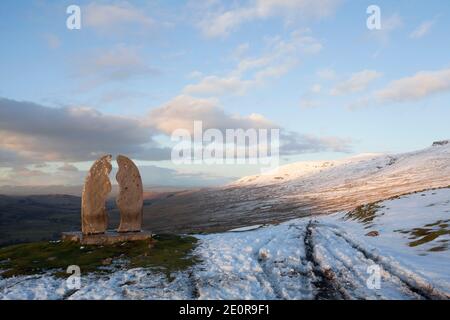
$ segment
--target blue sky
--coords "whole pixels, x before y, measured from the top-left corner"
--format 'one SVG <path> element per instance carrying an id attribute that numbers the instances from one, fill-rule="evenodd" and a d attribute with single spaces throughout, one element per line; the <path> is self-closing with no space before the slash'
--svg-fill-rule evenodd
<path id="1" fill-rule="evenodd" d="M 450 29 L 450 4 L 445 0 L 417 1 L 284 0 L 214 1 L 1 1 L 0 6 L 0 71 L 0 173 L 0 184 L 78 184 L 98 152 L 127 153 L 143 167 L 144 184 L 205 185 L 222 183 L 232 178 L 258 172 L 253 166 L 210 167 L 202 166 L 174 166 L 165 155 L 171 130 L 194 119 L 213 125 L 258 127 L 269 122 L 280 127 L 297 141 L 295 150 L 282 157 L 283 161 L 339 158 L 364 152 L 403 152 L 427 147 L 435 140 L 450 138 L 450 66 L 448 33 Z M 73 4 L 81 7 L 81 30 L 66 29 L 66 8 Z M 381 30 L 368 30 L 366 9 L 371 3 L 381 8 Z"/>

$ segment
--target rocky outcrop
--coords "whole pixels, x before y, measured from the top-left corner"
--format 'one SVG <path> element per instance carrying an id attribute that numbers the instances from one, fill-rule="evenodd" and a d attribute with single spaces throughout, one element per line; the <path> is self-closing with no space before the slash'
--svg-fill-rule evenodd
<path id="1" fill-rule="evenodd" d="M 86 235 L 95 234 L 100 234 L 106 231 L 108 224 L 108 218 L 105 205 L 108 194 L 111 192 L 111 185 L 109 177 L 112 167 L 111 163 L 112 155 L 105 155 L 95 162 L 90 169 L 85 181 L 82 194 L 82 206 L 81 211 L 82 229 L 82 233 Z"/>
<path id="2" fill-rule="evenodd" d="M 446 145 L 450 143 L 450 140 L 444 140 L 440 141 L 437 141 L 433 142 L 432 146 L 434 147 L 435 146 L 441 146 Z"/>
<path id="3" fill-rule="evenodd" d="M 120 154 L 117 159 L 119 170 L 116 176 L 119 185 L 120 191 L 116 201 L 118 207 L 120 212 L 121 221 L 117 232 L 133 232 L 140 231 L 142 226 L 143 210 L 143 187 L 141 177 L 138 169 L 134 163 L 128 158 Z"/>

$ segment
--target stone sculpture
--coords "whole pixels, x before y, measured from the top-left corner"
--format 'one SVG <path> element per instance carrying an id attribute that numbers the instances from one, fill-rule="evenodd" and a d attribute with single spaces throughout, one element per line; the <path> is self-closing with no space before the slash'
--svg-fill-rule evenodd
<path id="1" fill-rule="evenodd" d="M 116 202 L 120 212 L 121 221 L 117 232 L 136 232 L 141 230 L 143 214 L 143 187 L 141 177 L 138 169 L 134 163 L 128 158 L 122 155 L 118 155 L 117 160 L 119 168 L 116 178 L 118 182 L 120 190 Z"/>
<path id="2" fill-rule="evenodd" d="M 127 157 L 120 155 L 117 158 L 119 168 L 116 178 L 119 184 L 120 191 L 116 202 L 119 209 L 121 218 L 120 225 L 117 231 L 107 231 L 108 223 L 108 218 L 106 210 L 106 200 L 108 195 L 111 191 L 111 184 L 109 179 L 109 175 L 112 169 L 111 161 L 113 156 L 107 155 L 97 160 L 92 166 L 86 178 L 82 196 L 82 208 L 81 212 L 82 228 L 82 232 L 67 232 L 63 233 L 62 238 L 64 241 L 77 242 L 84 245 L 107 245 L 129 241 L 151 240 L 152 236 L 151 232 L 145 231 L 141 231 L 143 216 L 143 187 L 141 177 L 138 169 L 134 163 Z"/>
<path id="3" fill-rule="evenodd" d="M 108 195 L 111 191 L 111 184 L 109 179 L 109 175 L 112 169 L 111 161 L 112 157 L 111 155 L 105 155 L 95 162 L 90 169 L 85 181 L 82 194 L 82 206 L 81 210 L 82 224 L 82 232 L 84 235 L 99 234 L 103 233 L 107 230 L 108 222 L 108 217 L 106 211 L 106 200 Z"/>

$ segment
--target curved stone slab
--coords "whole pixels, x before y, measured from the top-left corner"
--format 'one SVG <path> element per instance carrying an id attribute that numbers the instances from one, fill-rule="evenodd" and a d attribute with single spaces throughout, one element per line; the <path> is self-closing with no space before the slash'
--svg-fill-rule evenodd
<path id="1" fill-rule="evenodd" d="M 143 187 L 141 177 L 137 166 L 128 158 L 120 154 L 117 158 L 119 169 L 116 176 L 120 190 L 116 202 L 120 212 L 121 221 L 117 232 L 136 232 L 141 230 L 143 215 Z"/>
<path id="2" fill-rule="evenodd" d="M 82 221 L 82 233 L 86 235 L 93 234 L 100 234 L 106 231 L 108 224 L 108 218 L 106 210 L 106 200 L 108 195 L 111 191 L 111 185 L 109 175 L 112 169 L 111 161 L 113 157 L 110 155 L 105 155 L 99 159 L 92 165 L 86 178 L 82 194 L 82 207 L 81 211 Z"/>

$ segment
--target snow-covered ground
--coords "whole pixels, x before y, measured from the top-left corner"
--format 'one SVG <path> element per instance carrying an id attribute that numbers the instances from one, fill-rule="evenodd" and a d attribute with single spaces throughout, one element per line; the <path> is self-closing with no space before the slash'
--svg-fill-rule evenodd
<path id="1" fill-rule="evenodd" d="M 450 299 L 450 228 L 450 188 L 412 194 L 396 199 L 385 201 L 363 210 L 309 218 L 301 218 L 270 226 L 259 225 L 218 234 L 198 235 L 200 242 L 194 253 L 203 261 L 189 270 L 172 275 L 174 280 L 169 282 L 163 274 L 147 269 L 124 270 L 101 276 L 96 274 L 82 275 L 81 289 L 74 291 L 67 288 L 65 281 L 48 274 L 4 279 L 0 279 L 0 298 L 5 299 L 428 299 Z M 377 275 L 381 281 L 377 287 Z"/>

